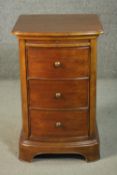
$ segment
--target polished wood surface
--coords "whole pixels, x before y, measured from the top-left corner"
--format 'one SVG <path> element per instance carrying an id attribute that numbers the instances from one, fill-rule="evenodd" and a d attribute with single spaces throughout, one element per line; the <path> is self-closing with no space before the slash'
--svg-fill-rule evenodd
<path id="1" fill-rule="evenodd" d="M 47 141 L 31 140 L 30 139 L 26 140 L 24 135 L 22 131 L 21 133 L 19 149 L 20 147 L 20 150 L 19 159 L 22 160 L 26 161 L 31 162 L 34 157 L 38 155 L 45 154 L 66 154 L 79 154 L 85 157 L 85 159 L 89 162 L 98 160 L 100 158 L 99 141 L 98 132 L 96 129 L 95 138 L 89 138 L 81 139 L 77 139 L 77 141 L 71 141 L 73 140 L 68 141 L 58 142 L 50 141 L 52 142 Z"/>
<path id="2" fill-rule="evenodd" d="M 103 30 L 99 20 L 98 16 L 94 14 L 81 14 L 79 15 L 75 14 L 71 14 L 69 15 L 21 15 L 18 20 L 12 32 L 16 35 L 33 36 L 46 36 L 50 35 L 53 36 L 57 36 L 64 35 L 62 36 L 69 35 L 71 36 L 76 35 L 74 36 L 81 35 L 98 35 L 101 33 L 103 33 Z"/>
<path id="3" fill-rule="evenodd" d="M 92 39 L 91 42 L 91 59 L 90 74 L 90 123 L 89 121 L 90 125 L 90 136 L 93 137 L 95 136 L 96 128 L 96 83 L 97 75 L 96 71 L 97 59 L 97 39 Z"/>
<path id="4" fill-rule="evenodd" d="M 55 153 L 59 154 L 70 153 L 80 154 L 84 156 L 87 161 L 91 161 L 98 160 L 100 156 L 98 131 L 96 125 L 96 72 L 97 38 L 99 34 L 103 32 L 103 30 L 98 18 L 96 15 L 21 15 L 19 18 L 12 32 L 14 34 L 19 38 L 20 62 L 21 87 L 22 99 L 22 130 L 19 145 L 19 159 L 27 161 L 32 161 L 33 157 L 38 154 Z"/>
<path id="5" fill-rule="evenodd" d="M 31 110 L 30 112 L 31 134 L 31 138 L 40 139 L 41 136 L 42 138 L 42 140 L 49 137 L 57 137 L 58 141 L 63 137 L 72 137 L 77 136 L 75 137 L 82 136 L 88 136 L 88 113 L 84 111 L 76 111 L 72 112 L 66 111 L 68 112 L 62 111 L 45 111 Z"/>
<path id="6" fill-rule="evenodd" d="M 87 77 L 89 76 L 89 72 L 90 56 L 90 51 L 89 47 L 75 47 L 71 48 L 70 46 L 69 50 L 67 47 L 60 48 L 62 47 L 56 48 L 47 48 L 29 47 L 28 49 L 27 47 L 28 66 L 28 74 L 29 78 L 33 78 L 37 77 L 42 78 L 68 78 Z M 57 66 L 56 67 L 56 62 L 59 62 L 59 65 Z"/>
<path id="7" fill-rule="evenodd" d="M 89 85 L 88 80 L 77 80 L 79 81 L 72 80 L 64 81 L 66 80 L 60 81 L 56 80 L 52 81 L 39 80 L 30 80 L 29 83 L 29 103 L 30 107 L 35 108 L 35 107 L 42 108 L 73 108 L 88 107 L 89 89 Z M 56 93 L 60 93 L 60 95 L 57 99 L 56 94 Z"/>
<path id="8" fill-rule="evenodd" d="M 26 62 L 25 46 L 25 41 L 23 40 L 19 40 L 19 55 L 20 69 L 20 73 L 21 85 L 21 89 L 22 105 L 22 127 L 24 134 L 26 138 L 27 139 L 29 135 L 29 130 L 28 115 L 28 106 L 27 108 L 28 104 L 27 97 L 28 96 L 27 79 L 26 81 L 27 77 Z"/>

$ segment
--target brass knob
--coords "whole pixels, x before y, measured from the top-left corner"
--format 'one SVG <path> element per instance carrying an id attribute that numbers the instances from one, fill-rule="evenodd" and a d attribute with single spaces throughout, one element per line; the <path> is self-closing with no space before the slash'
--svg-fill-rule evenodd
<path id="1" fill-rule="evenodd" d="M 54 61 L 54 66 L 57 68 L 61 66 L 61 62 L 60 61 L 56 61 L 55 63 Z"/>
<path id="2" fill-rule="evenodd" d="M 57 99 L 61 98 L 61 93 L 59 92 L 58 91 L 55 95 L 55 96 Z"/>
<path id="3" fill-rule="evenodd" d="M 62 126 L 62 123 L 60 122 L 56 122 L 55 126 L 58 128 Z"/>

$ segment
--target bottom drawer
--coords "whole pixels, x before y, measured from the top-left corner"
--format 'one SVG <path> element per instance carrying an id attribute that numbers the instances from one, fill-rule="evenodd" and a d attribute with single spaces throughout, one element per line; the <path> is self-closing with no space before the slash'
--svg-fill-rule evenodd
<path id="1" fill-rule="evenodd" d="M 50 136 L 53 137 L 68 137 L 75 136 L 80 137 L 88 136 L 88 112 L 86 111 L 49 111 L 45 111 L 31 110 L 30 113 L 30 120 L 31 134 L 31 138 L 36 139 L 44 137 L 46 137 L 46 138 Z"/>

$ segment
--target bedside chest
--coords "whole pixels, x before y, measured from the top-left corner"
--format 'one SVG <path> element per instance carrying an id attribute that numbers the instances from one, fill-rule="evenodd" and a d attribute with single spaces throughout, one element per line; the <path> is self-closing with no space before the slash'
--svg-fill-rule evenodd
<path id="1" fill-rule="evenodd" d="M 12 33 L 18 37 L 19 42 L 20 58 L 21 91 L 22 97 L 22 130 L 19 145 L 19 156 L 20 160 L 31 161 L 35 155 L 51 153 L 54 154 L 65 153 L 80 154 L 84 156 L 87 161 L 93 161 L 99 159 L 100 155 L 99 150 L 99 139 L 96 124 L 96 53 L 97 37 L 104 32 L 97 16 L 93 14 L 87 15 L 21 15 L 18 20 L 12 32 Z"/>

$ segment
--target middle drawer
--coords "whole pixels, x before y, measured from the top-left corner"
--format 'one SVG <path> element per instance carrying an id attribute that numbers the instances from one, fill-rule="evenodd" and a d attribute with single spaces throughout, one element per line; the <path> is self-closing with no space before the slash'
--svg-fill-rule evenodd
<path id="1" fill-rule="evenodd" d="M 29 104 L 31 108 L 72 108 L 77 108 L 88 107 L 89 89 L 89 83 L 88 79 L 84 79 L 82 80 L 45 80 L 29 80 Z"/>

